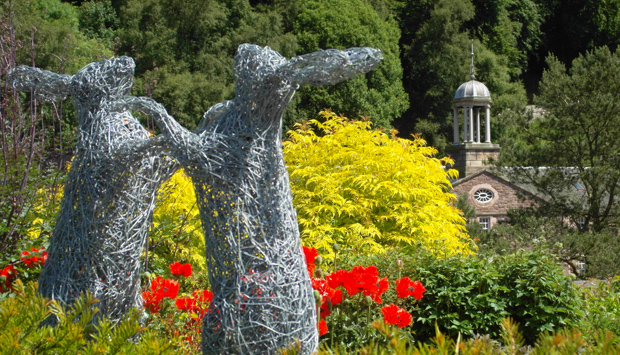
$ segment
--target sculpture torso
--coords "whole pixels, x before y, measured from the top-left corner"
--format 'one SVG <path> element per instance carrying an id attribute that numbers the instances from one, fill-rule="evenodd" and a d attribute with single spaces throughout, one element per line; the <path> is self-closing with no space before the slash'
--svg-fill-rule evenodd
<path id="1" fill-rule="evenodd" d="M 79 119 L 79 135 L 74 157 L 65 186 L 64 195 L 55 229 L 50 242 L 49 257 L 39 280 L 40 291 L 44 296 L 70 302 L 82 292 L 89 290 L 100 301 L 97 306 L 102 314 L 118 320 L 130 307 L 142 307 L 139 281 L 140 259 L 148 233 L 157 190 L 161 182 L 168 178 L 176 168 L 176 163 L 170 159 L 162 158 L 155 149 L 149 154 L 131 154 L 134 149 L 148 140 L 151 136 L 129 112 L 110 112 L 107 108 L 112 101 L 129 93 L 133 75 L 133 59 L 122 57 L 90 64 L 75 75 L 70 84 L 74 103 Z"/>
<path id="2" fill-rule="evenodd" d="M 297 222 L 281 148 L 281 116 L 297 87 L 276 76 L 277 64 L 286 62 L 277 52 L 254 46 L 236 57 L 237 80 L 236 97 L 227 103 L 226 111 L 199 134 L 171 133 L 171 137 L 176 142 L 174 154 L 192 178 L 200 210 L 207 252 L 207 264 L 214 298 L 209 312 L 203 320 L 203 349 L 205 353 L 238 354 L 244 353 L 271 354 L 288 345 L 293 338 L 316 344 L 316 316 L 310 282 L 302 255 Z M 260 344 L 247 340 L 260 339 Z M 304 354 L 314 349 L 306 348 Z"/>

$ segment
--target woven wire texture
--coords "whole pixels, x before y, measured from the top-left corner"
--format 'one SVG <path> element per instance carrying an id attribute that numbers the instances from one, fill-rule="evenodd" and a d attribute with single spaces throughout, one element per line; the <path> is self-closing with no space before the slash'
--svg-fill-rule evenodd
<path id="1" fill-rule="evenodd" d="M 165 156 L 159 137 L 153 138 L 137 119 L 126 111 L 120 112 L 109 110 L 115 101 L 129 94 L 132 87 L 135 63 L 130 57 L 120 57 L 91 63 L 72 76 L 61 75 L 31 67 L 21 66 L 9 73 L 9 79 L 15 89 L 32 92 L 38 98 L 48 101 L 61 100 L 71 95 L 78 117 L 78 137 L 75 153 L 67 179 L 59 213 L 48 250 L 49 255 L 39 279 L 39 292 L 46 297 L 70 303 L 81 293 L 88 290 L 98 299 L 99 316 L 105 315 L 116 321 L 132 307 L 142 308 L 139 277 L 141 265 L 140 261 L 152 219 L 156 193 L 161 183 L 169 178 L 178 167 L 176 161 Z M 49 318 L 51 325 L 56 321 Z"/>
<path id="2" fill-rule="evenodd" d="M 166 113 L 163 107 L 146 98 L 128 98 L 126 106 L 150 112 L 169 140 L 171 153 L 191 177 L 195 187 L 206 244 L 207 267 L 214 298 L 203 320 L 202 349 L 205 354 L 277 354 L 279 349 L 289 346 L 297 339 L 301 342 L 301 354 L 310 354 L 316 349 L 318 342 L 315 301 L 301 248 L 298 225 L 282 151 L 281 123 L 283 112 L 300 84 L 330 85 L 372 69 L 382 60 L 381 51 L 369 48 L 353 48 L 346 50 L 326 50 L 295 57 L 288 61 L 270 48 L 244 44 L 239 47 L 234 64 L 235 99 L 214 106 L 206 114 L 197 130 L 192 133 L 183 128 Z"/>

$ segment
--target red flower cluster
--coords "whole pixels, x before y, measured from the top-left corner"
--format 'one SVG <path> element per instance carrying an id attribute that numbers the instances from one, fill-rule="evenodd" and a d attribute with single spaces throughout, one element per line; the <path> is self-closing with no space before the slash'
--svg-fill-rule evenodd
<path id="1" fill-rule="evenodd" d="M 417 301 L 423 298 L 423 294 L 426 290 L 420 281 L 413 281 L 408 277 L 404 277 L 395 281 L 396 285 L 397 298 L 405 298 L 409 296 L 413 296 Z"/>
<path id="2" fill-rule="evenodd" d="M 13 265 L 10 265 L 6 267 L 0 272 L 0 281 L 3 277 L 3 279 L 0 283 L 0 293 L 3 293 L 9 291 L 13 291 L 12 284 L 11 286 L 12 281 L 16 278 L 17 274 L 17 273 Z"/>
<path id="3" fill-rule="evenodd" d="M 389 283 L 386 277 L 379 279 L 378 269 L 374 266 L 370 266 L 366 267 L 356 266 L 351 271 L 339 270 L 327 276 L 326 279 L 330 287 L 335 288 L 342 286 L 346 289 L 348 294 L 352 296 L 362 291 L 365 296 L 370 296 L 372 300 L 378 303 L 382 303 L 381 295 L 389 289 Z"/>
<path id="4" fill-rule="evenodd" d="M 181 275 L 185 277 L 188 277 L 192 275 L 192 268 L 191 264 L 180 264 L 179 262 L 175 262 L 175 263 L 169 265 L 170 270 L 173 276 L 174 275 Z"/>
<path id="5" fill-rule="evenodd" d="M 327 281 L 322 279 L 312 279 L 312 287 L 319 292 L 322 298 L 322 302 L 320 306 L 320 318 L 325 318 L 331 314 L 332 307 L 337 305 L 341 303 L 343 299 L 342 292 L 341 290 L 337 290 L 329 286 Z"/>
<path id="6" fill-rule="evenodd" d="M 319 336 L 325 335 L 328 331 L 328 328 L 325 320 L 320 320 L 318 324 Z"/>
<path id="7" fill-rule="evenodd" d="M 384 316 L 384 320 L 387 324 L 396 325 L 400 328 L 410 325 L 412 319 L 411 314 L 395 305 L 394 304 L 382 307 L 381 311 Z"/>
<path id="8" fill-rule="evenodd" d="M 161 306 L 161 300 L 166 297 L 173 299 L 178 295 L 179 285 L 176 281 L 168 279 L 164 279 L 160 276 L 156 276 L 158 277 L 152 281 L 151 285 L 150 290 L 144 291 L 142 295 L 145 302 L 145 306 L 150 312 L 154 313 L 158 313 Z"/>
<path id="9" fill-rule="evenodd" d="M 175 300 L 175 304 L 177 309 L 198 315 L 198 320 L 202 319 L 202 318 L 208 309 L 210 303 L 213 299 L 213 295 L 211 291 L 207 290 L 193 292 L 192 297 L 180 297 Z"/>
<path id="10" fill-rule="evenodd" d="M 31 248 L 30 251 L 22 251 L 21 256 L 22 254 L 21 261 L 26 264 L 26 267 L 30 268 L 37 265 L 43 265 L 46 261 L 48 256 L 48 252 L 43 248 Z"/>
<path id="11" fill-rule="evenodd" d="M 371 300 L 377 303 L 382 303 L 382 296 L 389 288 L 389 282 L 387 277 L 379 278 L 378 268 L 374 266 L 363 267 L 359 266 L 354 267 L 349 271 L 341 269 L 329 274 L 324 279 L 312 277 L 316 267 L 315 260 L 318 255 L 316 248 L 303 247 L 303 251 L 306 261 L 307 268 L 310 275 L 313 289 L 321 296 L 321 302 L 319 309 L 320 320 L 318 324 L 319 332 L 321 336 L 328 332 L 325 320 L 332 312 L 333 308 L 343 302 L 345 296 L 338 287 L 343 287 L 351 297 L 361 292 Z M 411 296 L 418 300 L 422 299 L 425 289 L 421 282 L 412 280 L 408 277 L 404 277 L 396 281 L 397 298 L 405 298 Z M 381 308 L 386 323 L 396 325 L 401 328 L 410 325 L 413 317 L 407 311 L 393 304 Z"/>
<path id="12" fill-rule="evenodd" d="M 315 260 L 318 255 L 318 251 L 314 248 L 310 248 L 303 246 L 302 245 L 302 249 L 304 254 L 307 267 L 309 273 L 311 278 L 313 277 L 315 269 L 316 269 Z"/>

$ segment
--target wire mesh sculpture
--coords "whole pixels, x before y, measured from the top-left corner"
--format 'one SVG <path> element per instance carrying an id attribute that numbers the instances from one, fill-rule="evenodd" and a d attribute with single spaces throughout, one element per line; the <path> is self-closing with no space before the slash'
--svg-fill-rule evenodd
<path id="1" fill-rule="evenodd" d="M 143 110 L 152 114 L 169 141 L 171 152 L 191 177 L 195 187 L 206 244 L 207 267 L 214 297 L 209 310 L 203 320 L 202 347 L 204 354 L 274 354 L 297 339 L 302 345 L 301 354 L 311 354 L 318 344 L 315 302 L 302 254 L 296 216 L 281 147 L 281 124 L 283 112 L 300 84 L 330 85 L 372 69 L 382 60 L 381 51 L 369 48 L 352 48 L 344 51 L 336 50 L 320 51 L 295 57 L 288 61 L 270 48 L 244 44 L 239 47 L 234 64 L 236 98 L 214 106 L 206 114 L 202 125 L 193 133 L 186 130 L 170 117 L 162 106 L 147 98 L 129 98 L 119 107 Z"/>
<path id="2" fill-rule="evenodd" d="M 151 223 L 156 194 L 161 183 L 169 178 L 178 167 L 176 161 L 164 155 L 160 137 L 152 138 L 149 132 L 128 112 L 109 111 L 115 101 L 129 94 L 132 87 L 135 63 L 130 57 L 120 57 L 91 63 L 72 76 L 58 74 L 32 67 L 20 66 L 9 73 L 8 79 L 16 90 L 32 91 L 36 97 L 48 101 L 56 101 L 71 96 L 79 119 L 77 145 L 66 183 L 59 213 L 48 250 L 49 255 L 39 279 L 39 291 L 43 296 L 69 303 L 82 292 L 89 290 L 98 300 L 99 316 L 104 315 L 116 321 L 132 307 L 142 308 L 139 276 L 141 265 L 140 260 Z M 46 321 L 52 324 L 56 321 L 51 318 Z"/>

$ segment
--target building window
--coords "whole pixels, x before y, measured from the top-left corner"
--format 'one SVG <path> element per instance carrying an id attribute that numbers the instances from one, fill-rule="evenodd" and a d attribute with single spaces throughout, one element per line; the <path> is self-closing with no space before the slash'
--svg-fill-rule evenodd
<path id="1" fill-rule="evenodd" d="M 577 271 L 581 274 L 585 272 L 586 270 L 586 263 L 582 261 L 579 261 L 577 267 Z"/>
<path id="2" fill-rule="evenodd" d="M 579 219 L 578 217 L 577 223 L 580 230 L 584 229 L 586 220 L 584 217 L 580 217 Z"/>
<path id="3" fill-rule="evenodd" d="M 485 217 L 483 218 L 479 218 L 479 222 L 481 225 L 483 230 L 487 230 L 487 232 L 490 228 L 490 219 L 489 217 Z"/>
<path id="4" fill-rule="evenodd" d="M 493 192 L 488 189 L 482 188 L 477 190 L 474 194 L 474 199 L 478 202 L 483 203 L 487 203 L 493 200 L 494 196 Z"/>

